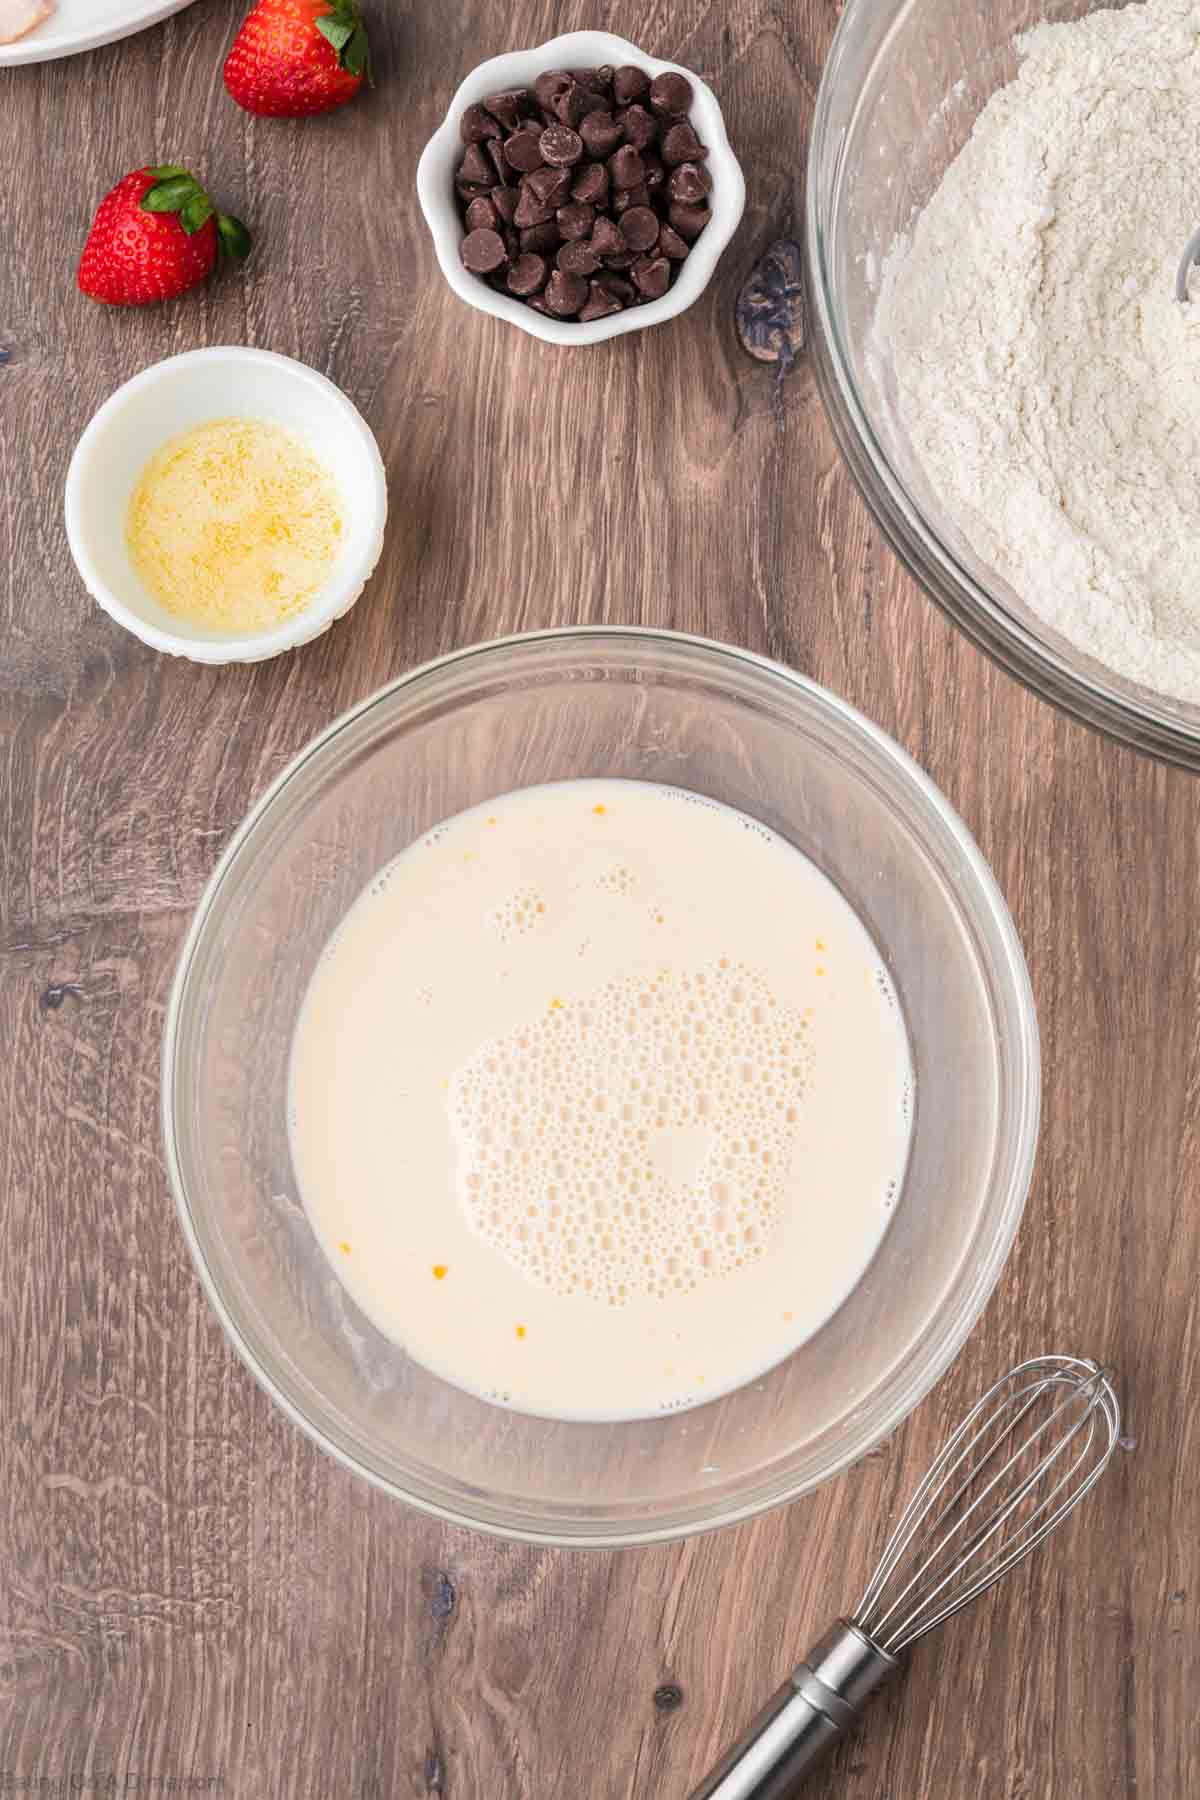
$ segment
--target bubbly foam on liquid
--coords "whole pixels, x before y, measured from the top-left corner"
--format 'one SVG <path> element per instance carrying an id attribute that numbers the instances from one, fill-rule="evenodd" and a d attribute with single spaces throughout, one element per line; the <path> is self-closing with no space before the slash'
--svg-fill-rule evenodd
<path id="1" fill-rule="evenodd" d="M 640 1295 L 663 1300 L 765 1255 L 785 1201 L 784 1184 L 800 1120 L 810 1056 L 807 1020 L 777 1000 L 763 976 L 722 957 L 709 966 L 613 981 L 588 996 L 555 998 L 545 1012 L 488 1041 L 451 1084 L 451 1104 L 462 1148 L 458 1191 L 474 1228 L 532 1279 L 559 1295 L 621 1306 Z"/>
<path id="2" fill-rule="evenodd" d="M 487 913 L 486 929 L 499 943 L 508 943 L 535 930 L 545 919 L 545 902 L 535 888 L 520 888 L 508 894 Z"/>

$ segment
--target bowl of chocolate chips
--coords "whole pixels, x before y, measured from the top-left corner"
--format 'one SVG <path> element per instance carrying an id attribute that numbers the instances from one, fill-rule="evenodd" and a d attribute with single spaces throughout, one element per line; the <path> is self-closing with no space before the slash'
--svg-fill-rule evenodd
<path id="1" fill-rule="evenodd" d="M 460 298 L 547 341 L 565 344 L 591 343 L 668 319 L 692 304 L 704 290 L 745 209 L 745 185 L 713 91 L 690 70 L 646 56 L 631 43 L 607 33 L 584 31 L 558 37 L 533 50 L 502 55 L 479 66 L 462 83 L 439 130 L 426 146 L 418 170 L 418 193 L 444 276 Z"/>

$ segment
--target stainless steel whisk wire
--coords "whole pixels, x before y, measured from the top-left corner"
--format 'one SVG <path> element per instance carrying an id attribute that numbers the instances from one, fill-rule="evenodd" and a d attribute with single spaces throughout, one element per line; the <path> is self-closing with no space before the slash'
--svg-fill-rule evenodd
<path id="1" fill-rule="evenodd" d="M 1103 1471 L 1104 1462 L 1094 1462 L 1077 1486 L 1072 1486 L 1078 1471 L 1088 1463 L 1100 1425 L 1097 1414 L 1104 1410 L 1106 1439 L 1114 1443 L 1120 1431 L 1116 1397 L 1102 1369 L 1080 1359 L 1052 1359 L 1083 1374 L 1021 1447 L 1000 1466 L 954 1524 L 948 1523 L 965 1492 L 1050 1387 L 1063 1385 L 1064 1375 L 1043 1373 L 1047 1359 L 1036 1359 L 1013 1370 L 979 1400 L 937 1456 L 895 1528 L 869 1586 L 853 1618 L 881 1646 L 894 1656 L 971 1602 L 1024 1557 L 1079 1503 Z M 1002 1509 L 957 1545 L 958 1562 L 909 1613 L 889 1629 L 887 1624 L 908 1595 L 933 1571 L 936 1561 L 1037 1443 L 1045 1439 L 1065 1413 L 1092 1395 L 1096 1396 L 1043 1460 L 1020 1481 Z M 933 1604 L 955 1580 L 964 1563 L 997 1534 L 1082 1434 L 1075 1456 L 1024 1524 L 1017 1542 L 994 1555 L 977 1570 L 968 1586 L 939 1608 Z M 971 1432 L 978 1419 L 1005 1389 L 1028 1374 L 1032 1376 L 1031 1389 L 1016 1389 L 1006 1404 L 1022 1403 L 1007 1428 L 931 1521 L 926 1511 L 986 1437 L 988 1427 Z M 947 1528 L 937 1550 L 920 1564 L 902 1591 L 886 1610 L 876 1611 L 891 1575 L 924 1525 L 930 1537 Z"/>
<path id="2" fill-rule="evenodd" d="M 857 1718 L 872 1694 L 897 1672 L 902 1652 L 968 1605 L 1032 1552 L 1073 1510 L 1101 1477 L 1120 1435 L 1120 1406 L 1108 1372 L 1090 1359 L 1048 1355 L 1022 1362 L 982 1395 L 941 1448 L 893 1530 L 857 1610 L 828 1632 L 693 1796 L 691 1800 L 786 1800 Z"/>

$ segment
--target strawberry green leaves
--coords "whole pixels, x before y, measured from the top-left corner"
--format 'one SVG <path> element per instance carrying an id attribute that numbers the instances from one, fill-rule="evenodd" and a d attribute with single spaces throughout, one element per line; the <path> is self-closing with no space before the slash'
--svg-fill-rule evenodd
<path id="1" fill-rule="evenodd" d="M 201 191 L 189 197 L 179 208 L 180 223 L 187 234 L 192 236 L 212 217 L 215 209 L 207 194 Z"/>
<path id="2" fill-rule="evenodd" d="M 250 234 L 245 226 L 238 219 L 220 213 L 217 217 L 217 225 L 219 241 L 223 251 L 237 260 L 244 260 L 250 253 L 252 242 Z"/>
<path id="3" fill-rule="evenodd" d="M 332 10 L 315 21 L 316 28 L 337 53 L 339 66 L 351 75 L 372 80 L 371 60 L 368 36 L 355 0 L 336 0 Z"/>
<path id="4" fill-rule="evenodd" d="M 203 191 L 193 177 L 185 171 L 179 171 L 155 180 L 154 185 L 148 189 L 141 203 L 143 209 L 152 212 L 179 212 L 192 198 L 203 197 Z"/>
<path id="5" fill-rule="evenodd" d="M 217 212 L 209 196 L 192 174 L 180 165 L 161 165 L 147 169 L 152 183 L 141 199 L 141 208 L 147 212 L 177 214 L 183 231 L 193 237 L 215 216 L 218 239 L 222 250 L 238 260 L 244 260 L 251 250 L 250 234 L 240 221 Z"/>

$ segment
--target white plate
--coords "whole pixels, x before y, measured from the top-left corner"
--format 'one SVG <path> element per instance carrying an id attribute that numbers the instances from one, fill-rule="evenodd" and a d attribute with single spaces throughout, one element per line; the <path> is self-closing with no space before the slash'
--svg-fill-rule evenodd
<path id="1" fill-rule="evenodd" d="M 191 4 L 193 0 L 59 0 L 54 14 L 26 36 L 12 43 L 0 45 L 0 67 L 42 62 L 88 50 L 132 34 L 161 21 Z"/>

